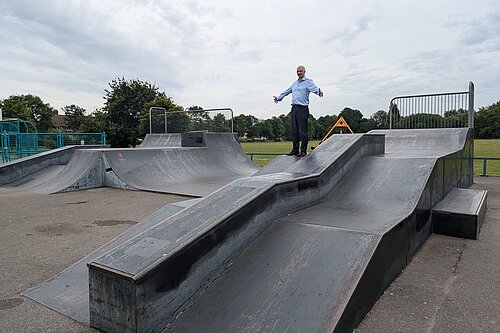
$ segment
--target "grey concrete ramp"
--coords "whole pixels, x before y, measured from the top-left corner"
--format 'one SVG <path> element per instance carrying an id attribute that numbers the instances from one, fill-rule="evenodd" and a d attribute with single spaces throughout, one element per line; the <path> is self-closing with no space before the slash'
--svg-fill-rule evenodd
<path id="1" fill-rule="evenodd" d="M 401 157 L 439 157 L 464 149 L 467 139 L 467 135 L 464 135 L 464 128 L 450 128 L 448 129 L 438 129 L 390 130 L 374 130 L 369 133 L 380 133 L 385 135 L 386 139 L 386 154 Z"/>
<path id="2" fill-rule="evenodd" d="M 90 305 L 90 323 L 92 327 L 111 332 L 155 332 L 177 317 L 187 305 L 208 287 L 259 234 L 277 218 L 312 205 L 322 199 L 364 156 L 384 153 L 383 135 L 343 135 L 323 144 L 307 157 L 302 159 L 283 172 L 239 179 L 206 196 L 196 204 L 155 227 L 124 243 L 89 263 Z"/>
<path id="3" fill-rule="evenodd" d="M 269 164 L 265 166 L 254 174 L 252 176 L 256 176 L 275 173 L 284 171 L 299 160 L 301 158 L 297 156 L 290 156 L 282 155 L 273 159 Z"/>
<path id="4" fill-rule="evenodd" d="M 260 169 L 248 159 L 234 135 L 229 133 L 220 134 L 212 133 L 205 133 L 204 138 L 206 142 L 206 147 L 182 147 L 162 149 L 133 149 L 116 151 L 106 150 L 106 157 L 114 173 L 124 182 L 137 189 L 201 197 L 209 194 L 236 179 L 248 177 Z"/>
<path id="5" fill-rule="evenodd" d="M 173 133 L 171 134 L 147 134 L 144 139 L 138 147 L 140 148 L 161 147 L 181 147 L 181 133 Z"/>
<path id="6" fill-rule="evenodd" d="M 99 150 L 86 149 L 84 150 L 76 150 L 67 164 L 63 166 L 51 167 L 47 170 L 43 169 L 22 178 L 7 185 L 19 189 L 44 194 L 93 188 L 102 186 L 101 154 Z"/>
<path id="7" fill-rule="evenodd" d="M 15 181 L 11 182 L 4 187 L 10 187 L 15 188 L 19 190 L 29 191 L 29 190 L 47 182 L 55 178 L 64 168 L 65 164 L 61 165 L 50 165 L 38 171 L 33 172 L 26 176 L 20 178 Z"/>
<path id="8" fill-rule="evenodd" d="M 412 146 L 398 155 L 398 150 L 409 143 L 397 144 L 397 133 L 392 133 L 385 154 L 366 157 L 349 173 L 321 203 L 299 211 L 277 220 L 222 273 L 209 288 L 166 328 L 164 332 L 223 332 L 246 331 L 285 332 L 350 332 L 357 324 L 384 290 L 406 265 L 432 231 L 431 208 L 442 197 L 447 177 L 461 178 L 461 172 L 444 175 L 455 170 L 441 165 L 447 161 L 443 156 L 460 155 L 466 144 L 468 130 L 434 131 L 427 136 L 425 130 L 410 135 L 401 130 L 402 140 L 412 137 Z M 442 136 L 444 141 L 456 134 L 448 148 L 428 146 L 429 142 Z M 412 158 L 411 147 L 418 151 Z"/>
<path id="9" fill-rule="evenodd" d="M 76 149 L 89 149 L 103 147 L 99 145 L 79 145 L 81 146 L 72 145 L 59 148 L 33 155 L 14 160 L 6 163 L 0 164 L 0 186 L 12 183 L 18 181 L 22 178 L 29 181 L 29 175 L 42 171 L 42 178 L 46 177 L 46 174 L 51 172 L 43 172 L 43 169 L 52 167 L 53 166 L 57 166 L 66 165 L 72 157 Z M 36 178 L 37 176 L 31 177 Z"/>
<path id="10" fill-rule="evenodd" d="M 77 150 L 63 164 L 41 168 L 27 175 L 16 177 L 14 181 L 7 185 L 28 191 L 44 194 L 79 190 L 104 186 L 128 189 L 135 189 L 200 197 L 213 192 L 236 179 L 250 176 L 260 169 L 247 158 L 234 134 L 230 133 L 202 133 L 203 147 L 180 147 L 181 135 L 149 135 L 144 142 L 146 148 L 114 149 L 109 148 Z"/>

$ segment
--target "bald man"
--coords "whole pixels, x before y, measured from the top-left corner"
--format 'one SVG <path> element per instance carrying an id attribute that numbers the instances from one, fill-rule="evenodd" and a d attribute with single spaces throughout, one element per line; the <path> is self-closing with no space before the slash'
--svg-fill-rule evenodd
<path id="1" fill-rule="evenodd" d="M 314 84 L 313 80 L 305 76 L 306 71 L 304 66 L 301 65 L 297 67 L 297 73 L 298 79 L 287 89 L 278 96 L 272 96 L 275 103 L 282 101 L 282 99 L 291 93 L 292 94 L 291 123 L 291 134 L 293 145 L 292 150 L 286 155 L 294 155 L 302 157 L 307 154 L 308 138 L 308 122 L 307 122 L 309 114 L 309 95 L 311 92 L 323 98 L 323 91 Z M 299 140 L 300 142 L 300 152 L 299 149 Z"/>

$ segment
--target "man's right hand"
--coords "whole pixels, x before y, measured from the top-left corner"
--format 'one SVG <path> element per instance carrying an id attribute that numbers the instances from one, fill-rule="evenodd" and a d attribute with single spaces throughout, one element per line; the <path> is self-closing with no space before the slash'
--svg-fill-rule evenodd
<path id="1" fill-rule="evenodd" d="M 274 103 L 278 104 L 277 103 L 279 102 L 276 96 L 273 96 L 273 99 Z"/>

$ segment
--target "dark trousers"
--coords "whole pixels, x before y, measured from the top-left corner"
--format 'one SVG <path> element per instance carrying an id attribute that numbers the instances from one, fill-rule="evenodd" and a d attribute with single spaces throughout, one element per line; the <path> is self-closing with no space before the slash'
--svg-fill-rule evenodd
<path id="1" fill-rule="evenodd" d="M 296 105 L 292 105 L 291 114 L 291 134 L 293 145 L 293 152 L 299 152 L 299 139 L 301 143 L 300 152 L 307 152 L 308 138 L 308 122 L 309 110 L 308 106 Z"/>

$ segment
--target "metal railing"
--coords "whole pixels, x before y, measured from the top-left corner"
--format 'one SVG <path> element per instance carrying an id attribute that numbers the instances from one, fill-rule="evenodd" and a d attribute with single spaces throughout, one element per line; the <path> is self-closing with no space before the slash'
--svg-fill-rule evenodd
<path id="1" fill-rule="evenodd" d="M 474 128 L 474 86 L 473 82 L 469 82 L 469 90 L 462 92 L 455 92 L 434 94 L 401 96 L 395 97 L 390 101 L 389 110 L 389 129 L 438 128 L 461 127 Z"/>
<path id="2" fill-rule="evenodd" d="M 487 167 L 487 161 L 497 161 L 500 165 L 500 158 L 494 158 L 478 157 L 474 157 L 475 162 L 476 160 L 483 161 L 482 166 L 482 172 L 481 176 L 488 176 Z M 499 174 L 495 174 L 491 173 L 490 176 L 500 176 L 500 172 Z M 492 162 L 494 163 L 496 162 Z"/>
<path id="3" fill-rule="evenodd" d="M 46 133 L 31 132 L 27 133 L 11 132 L 4 131 L 1 135 L 1 148 L 2 162 L 8 162 L 14 159 L 21 158 L 68 145 L 106 145 L 106 136 L 105 132 L 99 133 L 50 132 Z"/>
<path id="4" fill-rule="evenodd" d="M 234 119 L 233 110 L 229 108 L 223 108 L 177 111 L 168 111 L 164 108 L 160 107 L 153 107 L 149 109 L 150 123 L 150 134 L 155 133 L 177 133 L 193 131 L 226 132 L 234 133 Z M 154 114 L 154 111 L 161 111 L 161 114 Z"/>

